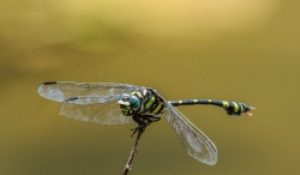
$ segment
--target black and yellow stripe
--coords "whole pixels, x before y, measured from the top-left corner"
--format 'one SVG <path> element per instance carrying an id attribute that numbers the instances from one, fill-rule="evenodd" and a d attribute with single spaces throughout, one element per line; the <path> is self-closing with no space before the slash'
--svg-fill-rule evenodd
<path id="1" fill-rule="evenodd" d="M 250 111 L 254 108 L 246 104 L 238 102 L 232 101 L 219 100 L 205 99 L 187 99 L 187 100 L 169 101 L 169 103 L 175 106 L 188 105 L 195 105 L 199 104 L 204 105 L 213 105 L 221 107 L 225 109 L 229 115 L 241 115 L 242 113 L 246 113 Z"/>
<path id="2" fill-rule="evenodd" d="M 206 99 L 187 99 L 183 100 L 171 101 L 168 102 L 174 106 L 191 105 L 212 105 L 221 107 L 226 110 L 229 115 L 236 115 L 238 116 L 244 113 L 251 115 L 250 111 L 254 108 L 244 103 L 233 101 L 220 100 Z M 136 96 L 141 100 L 142 104 L 140 108 L 137 112 L 140 114 L 160 114 L 164 108 L 164 101 L 150 89 L 142 89 L 144 90 L 136 91 L 132 92 L 131 95 L 135 95 Z"/>
<path id="3" fill-rule="evenodd" d="M 163 109 L 164 109 L 164 104 L 162 99 L 158 96 L 151 90 L 149 89 L 145 89 L 140 91 L 135 91 L 130 94 L 132 95 L 136 95 L 142 102 L 141 109 L 140 107 L 139 113 L 142 114 L 160 114 Z"/>

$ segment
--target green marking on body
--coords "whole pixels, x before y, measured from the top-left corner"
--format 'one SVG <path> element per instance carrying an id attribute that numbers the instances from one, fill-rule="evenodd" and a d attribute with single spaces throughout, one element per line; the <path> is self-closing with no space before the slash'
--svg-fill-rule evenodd
<path id="1" fill-rule="evenodd" d="M 155 101 L 156 100 L 154 96 L 152 96 L 150 100 L 149 100 L 145 106 L 146 110 L 147 108 L 148 110 Z"/>
<path id="2" fill-rule="evenodd" d="M 223 106 L 224 108 L 228 108 L 229 106 L 229 102 L 227 101 L 223 101 Z"/>
<path id="3" fill-rule="evenodd" d="M 198 99 L 194 99 L 193 102 L 196 103 L 198 102 Z"/>
<path id="4" fill-rule="evenodd" d="M 159 103 L 156 107 L 153 112 L 155 115 L 158 111 L 159 113 L 159 111 L 162 107 L 162 103 Z"/>
<path id="5" fill-rule="evenodd" d="M 211 103 L 213 101 L 210 99 L 208 99 L 208 102 Z"/>
<path id="6" fill-rule="evenodd" d="M 137 95 L 139 97 L 143 96 L 142 95 L 139 91 L 135 91 L 130 94 L 132 95 Z"/>
<path id="7" fill-rule="evenodd" d="M 232 102 L 234 106 L 234 112 L 236 112 L 236 114 L 239 110 L 239 106 L 236 102 Z"/>
<path id="8" fill-rule="evenodd" d="M 243 106 L 244 105 L 239 105 L 241 109 L 241 112 L 245 112 L 245 110 Z"/>
<path id="9" fill-rule="evenodd" d="M 142 97 L 142 95 L 138 90 L 137 95 L 138 93 L 138 97 Z"/>

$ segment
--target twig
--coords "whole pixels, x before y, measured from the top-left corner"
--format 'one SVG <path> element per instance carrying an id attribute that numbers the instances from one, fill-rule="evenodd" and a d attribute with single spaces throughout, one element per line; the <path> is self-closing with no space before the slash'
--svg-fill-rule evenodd
<path id="1" fill-rule="evenodd" d="M 133 165 L 133 161 L 135 156 L 137 153 L 137 148 L 141 137 L 144 131 L 145 130 L 140 130 L 139 128 L 135 142 L 132 148 L 127 162 L 124 168 L 123 175 L 127 175 L 129 172 L 130 171 L 131 171 Z"/>

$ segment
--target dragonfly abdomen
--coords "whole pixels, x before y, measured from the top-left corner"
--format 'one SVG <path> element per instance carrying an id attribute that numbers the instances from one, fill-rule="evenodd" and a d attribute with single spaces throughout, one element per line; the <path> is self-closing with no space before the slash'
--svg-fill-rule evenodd
<path id="1" fill-rule="evenodd" d="M 174 106 L 189 105 L 195 105 L 199 104 L 204 105 L 212 105 L 221 107 L 225 109 L 229 115 L 241 115 L 242 113 L 246 113 L 250 115 L 252 114 L 248 112 L 253 109 L 255 109 L 254 108 L 244 103 L 237 102 L 233 101 L 220 100 L 204 99 L 188 99 L 184 100 L 170 101 L 168 102 Z"/>

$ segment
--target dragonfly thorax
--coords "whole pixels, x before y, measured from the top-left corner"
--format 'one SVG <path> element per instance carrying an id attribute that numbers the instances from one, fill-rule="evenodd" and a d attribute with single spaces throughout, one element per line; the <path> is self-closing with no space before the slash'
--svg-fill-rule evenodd
<path id="1" fill-rule="evenodd" d="M 127 116 L 131 116 L 138 111 L 139 111 L 141 104 L 141 103 L 140 99 L 136 96 L 135 95 L 123 94 L 121 97 L 121 98 L 118 102 L 120 105 L 121 110 L 123 114 Z"/>
<path id="2" fill-rule="evenodd" d="M 117 102 L 121 105 L 120 106 L 122 112 L 125 116 L 142 115 L 154 115 L 161 114 L 161 113 L 164 108 L 164 103 L 162 99 L 151 90 L 149 89 L 143 89 L 141 90 L 133 91 L 129 94 L 124 93 L 123 95 L 122 93 L 120 100 Z"/>

